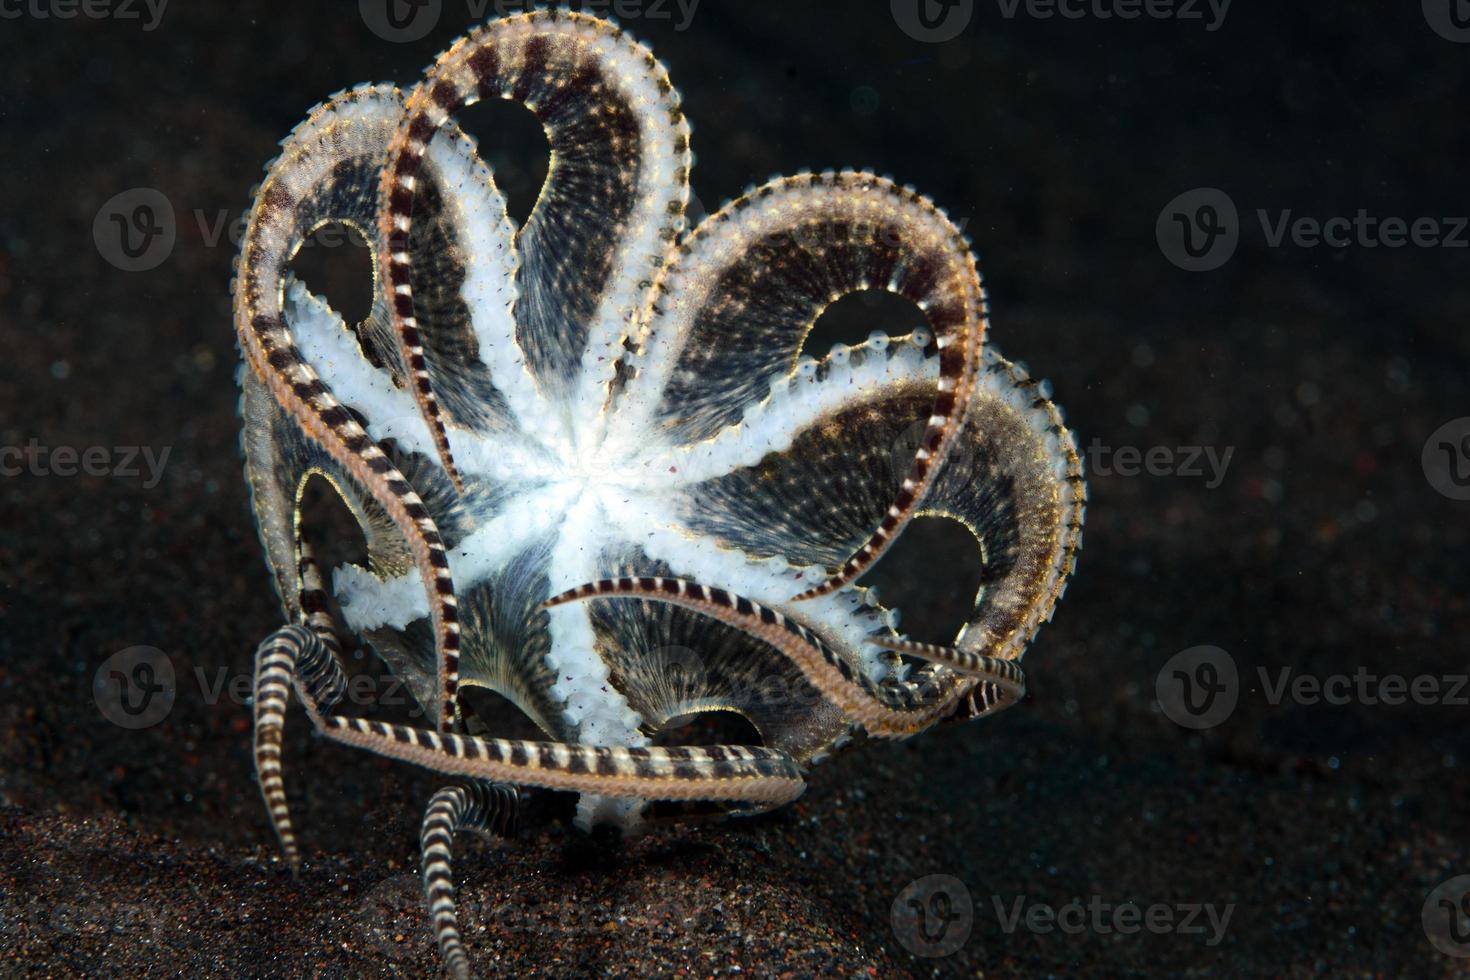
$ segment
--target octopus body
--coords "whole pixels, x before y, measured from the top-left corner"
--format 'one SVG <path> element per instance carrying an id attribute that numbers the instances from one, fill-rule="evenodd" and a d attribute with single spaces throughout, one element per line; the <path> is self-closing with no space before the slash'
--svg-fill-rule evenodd
<path id="1" fill-rule="evenodd" d="M 736 813 L 770 808 L 799 795 L 807 768 L 859 736 L 907 737 L 937 722 L 987 715 L 1022 696 L 1021 653 L 1062 594 L 1079 545 L 1086 493 L 1075 443 L 1041 383 L 988 344 L 985 297 L 968 242 L 943 213 L 919 193 L 863 171 L 805 173 L 754 188 L 691 228 L 685 222 L 692 154 L 679 96 L 653 54 L 605 20 L 563 11 L 541 11 L 494 21 L 452 45 L 408 96 L 387 85 L 356 87 L 317 107 L 287 140 L 255 197 L 235 284 L 235 315 L 242 353 L 243 448 L 258 528 L 288 622 L 257 653 L 256 756 L 263 793 L 289 861 L 299 862 L 280 774 L 281 725 L 292 688 L 326 736 L 439 771 L 457 780 L 432 801 L 424 827 L 425 879 L 436 930 L 451 973 L 468 970 L 453 919 L 448 838 L 462 826 L 508 828 L 519 786 L 580 792 L 578 823 L 636 827 L 653 801 L 702 801 Z M 983 584 L 958 637 L 899 637 L 893 614 L 856 581 L 919 515 L 952 516 L 974 533 L 984 558 Z M 553 152 L 545 184 L 525 226 L 512 223 L 492 174 L 452 114 L 482 97 L 519 100 L 541 119 Z M 372 315 L 352 325 L 287 271 L 303 240 L 327 222 L 356 227 L 370 244 L 377 272 Z M 341 696 L 340 640 L 346 634 L 373 647 L 415 694 L 432 724 L 414 729 L 330 713 Z M 887 289 L 916 303 L 930 327 L 804 358 L 802 345 L 820 314 L 844 294 Z M 299 511 L 304 485 L 325 478 L 361 523 L 370 560 L 326 573 L 317 567 Z M 759 734 L 758 745 L 679 745 L 690 718 L 733 711 Z M 546 734 L 540 743 L 496 738 L 505 720 L 477 707 L 477 689 L 511 702 Z"/>

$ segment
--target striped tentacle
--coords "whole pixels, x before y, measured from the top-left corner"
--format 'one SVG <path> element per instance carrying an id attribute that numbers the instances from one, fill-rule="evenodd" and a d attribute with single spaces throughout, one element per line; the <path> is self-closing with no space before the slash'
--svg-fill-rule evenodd
<path id="1" fill-rule="evenodd" d="M 1020 658 L 1043 624 L 1050 620 L 1072 574 L 1081 544 L 1087 492 L 1081 456 L 1059 408 L 1051 402 L 1051 383 L 1030 376 L 1024 367 L 987 348 L 977 379 L 976 391 L 963 440 L 980 440 L 976 449 L 954 456 L 929 496 L 925 512 L 951 517 L 971 527 L 993 563 L 1005 552 L 1006 574 L 984 585 L 974 613 L 950 647 L 914 643 L 912 649 L 891 645 L 898 641 L 874 640 L 875 644 L 933 660 L 934 653 L 953 658 L 987 657 L 1012 664 Z M 977 459 L 1010 457 L 1003 483 L 976 465 Z M 1009 546 L 1001 544 L 1007 535 L 976 530 L 1003 513 L 1013 535 Z M 994 704 L 970 700 L 956 714 L 957 720 L 994 710 Z M 1005 507 L 981 491 L 987 486 L 1007 486 L 1011 502 Z"/>
<path id="2" fill-rule="evenodd" d="M 626 411 L 625 431 L 640 432 L 653 416 L 690 442 L 705 439 L 738 421 L 772 375 L 797 372 L 799 347 L 823 311 L 845 294 L 870 289 L 886 290 L 914 302 L 927 317 L 939 355 L 937 390 L 926 428 L 908 473 L 883 519 L 833 575 L 795 598 L 806 599 L 834 592 L 857 578 L 877 560 L 916 511 L 938 465 L 953 446 L 970 396 L 986 330 L 986 302 L 975 261 L 964 234 L 927 197 L 868 172 L 829 172 L 778 179 L 732 202 L 695 228 L 659 281 L 655 302 L 643 328 L 644 345 L 620 409 Z"/>
<path id="3" fill-rule="evenodd" d="M 451 861 L 453 836 L 456 831 L 471 830 L 509 836 L 514 833 L 519 811 L 519 795 L 513 787 L 470 781 L 463 785 L 438 790 L 427 808 L 421 831 L 421 868 L 432 925 L 448 975 L 457 979 L 470 977 L 468 957 L 463 944 L 456 919 Z"/>
<path id="4" fill-rule="evenodd" d="M 350 107 L 371 90 L 346 93 L 316 109 L 291 137 L 260 189 L 247 226 L 235 289 L 235 318 L 238 337 L 250 367 L 285 412 L 378 500 L 405 536 L 428 593 L 438 652 L 439 725 L 447 731 L 456 719 L 460 634 L 454 588 L 442 538 L 423 501 L 345 406 L 340 403 L 301 354 L 283 313 L 284 271 L 308 233 L 297 211 L 310 204 L 338 158 L 335 145 L 350 124 Z"/>
<path id="5" fill-rule="evenodd" d="M 1074 434 L 1066 427 L 1061 409 L 1051 401 L 1051 383 L 1030 376 L 1023 365 L 1006 360 L 994 351 L 987 351 L 977 378 L 977 388 L 982 388 L 987 396 L 998 391 L 1019 402 L 1056 479 L 1054 529 L 1049 548 L 1038 546 L 1038 564 L 1046 567 L 1027 603 L 1023 603 L 1009 616 L 993 616 L 998 622 L 987 622 L 985 615 L 965 626 L 955 644 L 966 649 L 987 648 L 992 655 L 1005 659 L 1019 658 L 1045 621 L 1049 623 L 1075 569 L 1082 538 L 1088 493 L 1083 462 Z M 947 499 L 959 496 L 955 486 L 940 486 L 935 496 L 946 500 L 944 512 L 955 513 Z M 957 472 L 944 476 L 946 485 L 970 482 L 967 474 Z"/>
<path id="6" fill-rule="evenodd" d="M 321 703 L 329 707 L 341 698 L 346 688 L 346 679 L 332 649 L 327 646 L 315 625 L 294 624 L 278 630 L 261 643 L 256 652 L 254 699 L 254 751 L 258 782 L 286 860 L 294 873 L 300 870 L 300 855 L 285 796 L 281 758 L 285 714 L 290 691 L 294 684 L 303 702 L 315 706 L 320 696 Z M 309 622 L 316 614 L 306 614 Z"/>
<path id="7" fill-rule="evenodd" d="M 316 634 L 321 643 L 309 645 L 298 654 L 295 676 L 298 684 L 305 685 L 314 701 L 329 707 L 340 702 L 346 694 L 346 677 L 340 666 L 342 648 L 328 604 L 328 593 L 312 548 L 304 537 L 298 537 L 298 551 L 299 599 L 303 623 Z"/>
<path id="8" fill-rule="evenodd" d="M 870 642 L 879 647 L 915 657 L 947 667 L 955 672 L 981 679 L 981 686 L 990 688 L 992 697 L 1006 705 L 1017 703 L 1025 696 L 1026 684 L 1024 672 L 1019 664 L 1014 661 L 944 646 L 885 636 L 874 636 Z"/>
<path id="9" fill-rule="evenodd" d="M 449 775 L 527 786 L 646 800 L 703 800 L 782 804 L 797 798 L 805 788 L 797 763 L 786 753 L 766 748 L 731 745 L 696 747 L 623 747 L 479 738 L 341 716 L 318 718 L 322 732 L 331 739 Z"/>
<path id="10" fill-rule="evenodd" d="M 940 362 L 934 403 L 910 471 L 880 524 L 840 569 L 824 582 L 795 596 L 794 602 L 832 593 L 857 579 L 881 557 L 916 513 L 942 462 L 956 444 L 980 366 L 989 308 L 969 240 L 928 198 L 904 190 L 923 205 L 927 220 L 943 240 L 936 281 L 905 280 L 896 275 L 887 288 L 916 302 L 932 327 Z"/>
<path id="11" fill-rule="evenodd" d="M 678 476 L 689 480 L 689 502 L 682 519 L 690 534 L 712 537 L 719 546 L 757 555 L 780 554 L 798 566 L 832 562 L 889 504 L 934 396 L 935 357 L 917 361 L 913 343 L 892 342 L 915 368 L 901 371 L 873 369 L 872 343 L 852 349 L 847 372 L 790 385 L 792 390 L 752 408 L 742 423 L 693 448 L 678 463 Z M 1017 660 L 1053 611 L 1075 566 L 1085 509 L 1086 488 L 1076 442 L 1051 398 L 1051 386 L 987 347 L 955 451 L 939 469 L 920 509 L 921 516 L 949 517 L 965 527 L 978 543 L 985 569 L 973 613 L 950 647 L 1006 660 Z M 844 460 L 853 461 L 847 480 L 832 486 L 831 473 Z M 796 421 L 796 432 L 779 439 L 781 420 Z M 728 578 L 706 574 L 686 577 L 728 583 Z"/>
<path id="12" fill-rule="evenodd" d="M 941 667 L 926 668 L 917 680 L 878 684 L 859 671 L 806 626 L 773 609 L 727 591 L 680 579 L 660 577 L 621 578 L 595 581 L 546 600 L 547 606 L 604 597 L 638 597 L 693 609 L 759 638 L 792 659 L 816 688 L 874 736 L 900 739 L 921 731 L 949 713 L 974 682 Z"/>
<path id="13" fill-rule="evenodd" d="M 540 200 L 517 241 L 522 254 L 515 311 L 518 337 L 541 382 L 553 388 L 577 385 L 576 405 L 590 426 L 606 399 L 629 327 L 644 306 L 654 273 L 663 265 L 682 226 L 690 171 L 689 127 L 666 72 L 649 51 L 603 20 L 564 10 L 543 10 L 496 20 L 461 39 L 442 54 L 412 94 L 383 174 L 380 225 L 383 238 L 382 273 L 390 289 L 392 319 L 412 375 L 415 396 L 455 485 L 461 486 L 417 332 L 407 243 L 411 240 L 416 179 L 431 137 L 459 110 L 489 96 L 522 102 L 542 120 L 553 152 Z"/>

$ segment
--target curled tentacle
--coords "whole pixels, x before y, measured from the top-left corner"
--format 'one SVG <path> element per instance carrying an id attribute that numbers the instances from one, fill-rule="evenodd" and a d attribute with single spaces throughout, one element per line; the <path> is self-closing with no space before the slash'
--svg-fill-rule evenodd
<path id="1" fill-rule="evenodd" d="M 870 639 L 873 644 L 896 652 L 911 655 L 966 675 L 982 678 L 1004 688 L 1013 700 L 1018 701 L 1025 695 L 1025 677 L 1020 665 L 1012 661 L 947 647 L 900 638 L 878 636 Z"/>
<path id="2" fill-rule="evenodd" d="M 711 454 L 680 462 L 696 479 L 685 488 L 687 533 L 712 537 L 722 545 L 753 556 L 781 555 L 797 566 L 840 560 L 888 505 L 916 441 L 922 438 L 934 389 L 932 358 L 896 368 L 891 346 L 885 353 L 854 347 L 853 361 L 865 362 L 841 375 L 834 373 L 793 389 L 780 411 L 798 421 L 798 431 L 773 444 L 759 426 L 776 408 L 766 403 L 731 434 L 732 445 L 711 439 Z M 939 470 L 919 513 L 958 520 L 976 537 L 983 565 L 974 611 L 952 647 L 1007 660 L 1017 658 L 1055 608 L 1076 562 L 1086 499 L 1081 459 L 1045 382 L 1030 378 L 1021 367 L 987 348 L 954 452 Z"/>
<path id="3" fill-rule="evenodd" d="M 920 672 L 920 680 L 881 684 L 873 682 L 804 625 L 778 611 L 729 592 L 678 579 L 658 577 L 607 579 L 589 583 L 546 600 L 548 606 L 608 596 L 639 597 L 678 605 L 695 610 L 743 630 L 775 647 L 796 663 L 814 686 L 875 736 L 901 738 L 918 732 L 949 713 L 973 683 L 940 666 Z"/>
<path id="4" fill-rule="evenodd" d="M 857 578 L 881 555 L 916 510 L 937 468 L 952 446 L 969 397 L 985 331 L 985 297 L 972 253 L 961 231 L 925 197 L 870 173 L 847 171 L 778 179 L 727 205 L 696 228 L 659 281 L 660 291 L 643 331 L 644 349 L 620 406 L 627 434 L 655 419 L 685 441 L 698 441 L 733 423 L 773 375 L 797 372 L 800 344 L 825 308 L 849 292 L 883 289 L 913 301 L 927 317 L 939 355 L 939 376 L 927 426 L 903 481 L 878 526 L 827 580 L 796 597 L 804 599 L 831 593 Z"/>
<path id="5" fill-rule="evenodd" d="M 993 713 L 1020 702 L 1025 696 L 1025 676 L 1017 662 L 936 645 L 887 637 L 876 637 L 871 640 L 877 646 L 946 666 L 960 673 L 980 679 L 961 700 L 960 708 L 946 720 L 967 720 Z"/>
<path id="6" fill-rule="evenodd" d="M 291 625 L 278 630 L 259 645 L 256 655 L 253 740 L 258 782 L 286 861 L 295 874 L 300 868 L 300 852 L 286 801 L 281 760 L 283 730 L 288 697 L 293 684 L 304 703 L 330 706 L 339 701 L 345 691 L 346 681 L 333 649 L 328 647 L 317 630 L 303 625 Z"/>
<path id="7" fill-rule="evenodd" d="M 422 499 L 304 358 L 287 323 L 283 307 L 286 266 L 312 229 L 327 221 L 369 222 L 373 206 L 340 199 L 334 192 L 333 173 L 346 155 L 375 153 L 354 117 L 379 112 L 381 91 L 362 88 L 317 108 L 290 138 L 262 184 L 247 225 L 235 288 L 235 322 L 241 346 L 251 370 L 285 412 L 382 505 L 407 540 L 429 597 L 439 655 L 440 724 L 447 729 L 455 722 L 460 637 L 454 591 L 442 538 Z"/>
<path id="8" fill-rule="evenodd" d="M 514 833 L 519 811 L 519 796 L 514 788 L 470 780 L 466 785 L 449 787 L 437 792 L 427 808 L 421 830 L 421 871 L 433 929 L 448 974 L 457 980 L 470 977 L 469 962 L 456 920 L 451 859 L 453 836 L 456 831 L 468 830 L 507 836 Z"/>
<path id="9" fill-rule="evenodd" d="M 427 145 L 451 114 L 486 97 L 513 99 L 532 109 L 544 126 L 553 152 L 546 185 L 518 241 L 521 257 L 515 313 L 518 341 L 543 389 L 570 396 L 575 417 L 590 422 L 603 408 L 627 332 L 679 230 L 688 193 L 689 129 L 666 73 L 649 51 L 606 22 L 573 12 L 549 10 L 502 18 L 461 39 L 440 57 L 408 99 L 407 110 L 382 177 L 382 272 L 392 294 L 392 321 L 413 374 L 414 393 L 451 477 L 460 485 L 427 364 L 421 354 L 408 249 L 413 228 L 416 180 Z"/>
<path id="10" fill-rule="evenodd" d="M 797 798 L 805 787 L 799 767 L 787 752 L 761 747 L 733 745 L 657 747 L 601 746 L 484 738 L 328 714 L 311 692 L 320 685 L 298 685 L 297 694 L 316 729 L 328 738 L 448 775 L 487 781 L 642 800 L 692 800 L 727 801 L 777 805 Z M 320 646 L 320 638 L 311 630 L 300 626 L 284 628 L 266 642 L 290 647 Z"/>

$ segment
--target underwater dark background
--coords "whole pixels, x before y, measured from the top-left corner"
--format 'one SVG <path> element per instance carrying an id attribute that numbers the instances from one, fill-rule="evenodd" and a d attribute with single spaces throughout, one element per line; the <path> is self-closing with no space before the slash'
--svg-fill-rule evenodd
<path id="1" fill-rule="evenodd" d="M 1470 906 L 1456 908 L 1470 871 L 1470 710 L 1454 679 L 1469 672 L 1470 490 L 1470 281 L 1465 104 L 1470 92 L 1470 39 L 1461 2 L 1237 4 L 1166 18 L 1052 17 L 1000 0 L 924 4 L 940 41 L 926 40 L 916 1 L 762 2 L 603 3 L 668 65 L 694 127 L 694 192 L 710 209 L 771 173 L 862 165 L 933 196 L 973 237 L 991 296 L 991 342 L 1051 381 L 1091 465 L 1085 545 L 1068 594 L 1025 658 L 1031 692 L 1023 705 L 973 725 L 946 726 L 903 744 L 869 744 L 815 770 L 804 798 L 759 820 L 663 830 L 620 844 L 573 831 L 566 798 L 537 797 L 522 838 L 504 848 L 465 844 L 456 864 L 471 962 L 484 974 L 1019 976 L 1458 976 L 1470 972 Z M 0 19 L 0 447 L 105 447 L 107 475 L 63 475 L 37 463 L 0 477 L 0 975 L 420 975 L 438 973 L 417 879 L 417 821 L 437 778 L 314 739 L 299 711 L 288 722 L 287 783 L 309 863 L 297 883 L 285 872 L 252 776 L 248 704 L 228 691 L 280 614 L 249 514 L 238 449 L 230 230 L 280 141 L 317 101 L 362 81 L 412 82 L 485 4 L 430 1 L 422 38 L 397 42 L 357 2 L 281 4 L 116 3 L 96 17 L 62 0 L 3 1 Z M 969 541 L 932 533 L 888 559 L 878 574 L 917 635 L 954 630 L 970 595 L 934 585 L 975 559 Z M 177 675 L 171 711 L 146 729 L 110 722 L 93 681 L 110 657 L 139 645 L 163 650 Z M 938 874 L 968 939 L 948 957 L 914 956 L 892 923 L 911 881 Z M 537 188 L 536 127 L 511 112 L 466 121 L 523 214 Z M 1176 926 L 1119 935 L 1115 910 L 1077 930 L 1006 924 L 1020 906 L 1163 906 Z M 1360 212 L 1434 223 L 1395 248 L 1360 221 L 1337 246 L 1271 239 L 1279 219 L 1354 217 Z M 111 214 L 133 215 L 141 188 L 168 201 L 175 240 L 162 254 L 127 255 Z M 1196 731 L 1166 694 L 1179 676 L 1213 680 L 1236 704 Z M 1169 229 L 1214 217 L 1239 247 L 1189 259 Z M 1353 678 L 1342 705 L 1274 690 L 1284 669 L 1320 681 Z M 851 305 L 823 331 L 857 340 L 894 311 Z M 1387 676 L 1439 685 L 1432 703 L 1383 704 Z M 1231 912 L 1222 936 L 1178 927 L 1192 904 Z M 315 274 L 351 279 L 347 246 Z M 1153 470 L 1127 475 L 1128 448 L 1155 453 Z"/>

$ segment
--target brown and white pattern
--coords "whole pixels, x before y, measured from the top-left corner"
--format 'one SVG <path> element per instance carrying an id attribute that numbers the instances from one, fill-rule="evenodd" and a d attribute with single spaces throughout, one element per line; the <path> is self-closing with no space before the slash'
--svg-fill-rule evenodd
<path id="1" fill-rule="evenodd" d="M 988 346 L 985 297 L 968 243 L 940 209 L 913 190 L 861 171 L 802 174 L 756 188 L 689 229 L 690 128 L 665 70 L 647 49 L 604 20 L 565 11 L 542 11 L 496 20 L 452 45 L 407 96 L 387 84 L 335 95 L 291 134 L 255 196 L 235 286 L 247 476 L 264 548 L 289 622 L 257 654 L 256 759 L 267 807 L 292 867 L 300 861 L 281 776 L 281 728 L 292 689 L 324 736 L 463 780 L 436 796 L 424 826 L 426 888 L 446 964 L 458 976 L 469 968 L 454 919 L 448 855 L 453 831 L 499 823 L 515 786 L 580 792 L 579 823 L 635 827 L 652 800 L 750 814 L 799 796 L 807 768 L 861 736 L 907 737 L 939 721 L 991 714 L 1024 696 L 1019 657 L 1062 594 L 1078 548 L 1086 494 L 1078 454 L 1048 389 Z M 855 582 L 918 515 L 952 516 L 973 532 L 986 564 L 973 615 L 957 637 L 899 637 L 895 615 Z M 546 183 L 530 218 L 519 228 L 454 112 L 486 97 L 519 100 L 542 120 L 553 152 Z M 330 221 L 362 231 L 378 269 L 372 315 L 352 326 L 287 271 L 308 235 Z M 333 714 L 342 681 L 333 611 L 348 632 L 377 651 L 429 712 L 430 725 L 410 727 Z M 843 294 L 886 289 L 917 304 L 930 327 L 803 358 L 801 348 L 819 315 Z M 302 537 L 299 500 L 310 479 L 327 480 L 362 525 L 369 560 L 336 568 L 326 586 Z M 679 744 L 689 719 L 710 712 L 740 714 L 759 735 L 748 744 Z M 507 701 L 545 733 L 544 742 L 503 739 Z"/>

